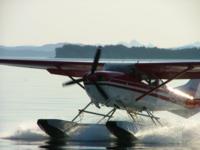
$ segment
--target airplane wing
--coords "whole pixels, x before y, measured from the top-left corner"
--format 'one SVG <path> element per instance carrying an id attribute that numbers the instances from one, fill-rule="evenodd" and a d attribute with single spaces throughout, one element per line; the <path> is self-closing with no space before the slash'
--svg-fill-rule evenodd
<path id="1" fill-rule="evenodd" d="M 77 77 L 81 77 L 85 74 L 90 71 L 93 62 L 92 60 L 80 59 L 47 59 L 35 59 L 37 60 L 31 59 L 16 59 L 0 58 L 0 64 L 23 67 L 42 69 L 44 69 L 53 74 L 63 75 Z M 200 62 L 199 60 L 195 61 L 169 61 L 171 60 L 163 62 L 159 61 L 138 61 L 140 62 L 132 61 L 126 61 L 129 66 L 131 62 L 135 68 L 140 72 L 150 76 L 153 77 L 163 79 L 168 79 L 172 78 L 177 74 L 183 72 L 181 75 L 176 77 L 176 79 L 200 79 Z M 107 62 L 100 62 L 98 65 L 97 70 L 102 70 L 105 63 L 109 63 L 109 61 L 105 61 Z M 114 63 L 120 64 L 121 61 L 114 61 Z M 126 62 L 122 61 L 124 65 Z"/>
<path id="2" fill-rule="evenodd" d="M 81 77 L 91 70 L 92 64 L 93 63 L 92 60 L 80 60 L 76 61 L 73 59 L 34 59 L 17 59 L 11 58 L 13 59 L 4 58 L 0 58 L 0 64 L 8 65 L 12 66 L 23 67 L 40 69 L 44 69 L 53 74 L 63 75 L 77 77 Z M 103 66 L 103 63 L 99 63 L 97 69 L 97 70 L 101 70 Z"/>
<path id="3" fill-rule="evenodd" d="M 167 62 L 140 62 L 136 64 L 135 63 L 135 68 L 141 72 L 152 77 L 158 78 L 161 79 L 170 79 L 174 77 L 175 75 L 177 80 L 178 79 L 200 79 L 200 61 L 170 61 L 170 60 Z M 180 76 L 176 76 L 177 75 L 178 75 Z"/>

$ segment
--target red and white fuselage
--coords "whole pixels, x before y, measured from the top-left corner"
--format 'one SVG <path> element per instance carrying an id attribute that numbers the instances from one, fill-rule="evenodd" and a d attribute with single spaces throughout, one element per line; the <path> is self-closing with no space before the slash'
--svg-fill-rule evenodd
<path id="1" fill-rule="evenodd" d="M 126 108 L 130 110 L 141 111 L 145 108 L 151 111 L 162 111 L 179 110 L 187 108 L 188 109 L 198 107 L 200 106 L 199 100 L 195 100 L 192 96 L 181 91 L 170 87 L 164 86 L 155 90 L 141 99 L 136 101 L 137 98 L 152 89 L 155 86 L 148 85 L 134 77 L 132 74 L 128 74 L 120 72 L 103 71 L 99 71 L 94 74 L 88 77 L 86 81 L 84 82 L 85 88 L 93 103 L 97 105 L 101 104 L 110 107 L 117 107 L 121 109 Z M 99 92 L 95 85 L 94 86 L 93 80 L 102 88 L 109 98 L 105 99 Z"/>

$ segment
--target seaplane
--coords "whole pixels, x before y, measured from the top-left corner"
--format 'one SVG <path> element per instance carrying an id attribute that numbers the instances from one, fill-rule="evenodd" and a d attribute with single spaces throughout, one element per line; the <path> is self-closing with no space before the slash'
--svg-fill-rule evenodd
<path id="1" fill-rule="evenodd" d="M 141 60 L 135 61 L 118 61 L 100 60 L 102 49 L 103 48 L 98 46 L 93 60 L 46 59 L 40 60 L 42 59 L 0 58 L 0 64 L 5 65 L 42 69 L 46 70 L 51 74 L 68 76 L 71 80 L 63 83 L 63 86 L 68 86 L 76 84 L 82 88 L 88 95 L 90 99 L 89 103 L 84 108 L 79 110 L 78 114 L 70 121 L 55 119 L 39 119 L 37 122 L 40 128 L 52 137 L 64 137 L 69 136 L 72 132 L 77 131 L 82 127 L 87 128 L 89 124 L 80 124 L 75 121 L 82 113 L 89 113 L 100 116 L 102 117 L 97 124 L 102 127 L 106 133 L 110 133 L 114 136 L 120 139 L 137 139 L 134 135 L 137 130 L 134 123 L 137 116 L 148 117 L 156 125 L 162 125 L 158 117 L 152 113 L 156 111 L 168 111 L 183 117 L 188 118 L 199 112 L 200 104 L 200 60 L 183 60 L 177 61 L 169 60 L 165 61 L 151 60 L 145 61 Z M 124 110 L 131 117 L 133 122 L 116 121 L 112 120 L 113 115 L 115 114 L 116 110 Z M 99 109 L 102 107 L 107 107 L 111 109 L 108 113 L 103 114 L 86 110 L 92 103 Z M 167 84 L 172 81 L 178 79 L 190 79 L 187 83 L 181 86 L 174 88 L 168 86 Z M 100 122 L 104 119 L 106 119 L 106 124 L 100 124 Z M 130 130 L 131 127 L 134 130 Z"/>

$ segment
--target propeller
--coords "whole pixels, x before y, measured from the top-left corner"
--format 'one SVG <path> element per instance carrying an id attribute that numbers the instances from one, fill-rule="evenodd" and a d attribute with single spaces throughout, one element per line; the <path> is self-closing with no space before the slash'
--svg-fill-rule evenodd
<path id="1" fill-rule="evenodd" d="M 98 64 L 101 54 L 101 46 L 99 46 L 96 51 L 94 59 L 92 65 L 90 73 L 84 78 L 88 78 L 86 77 L 92 74 L 94 74 L 95 70 L 96 71 Z M 82 78 L 78 79 L 73 79 L 75 78 L 69 77 L 73 80 L 71 81 L 69 81 L 62 84 L 63 86 L 64 87 L 70 85 L 77 84 L 84 81 L 86 79 Z"/>
<path id="2" fill-rule="evenodd" d="M 70 85 L 77 83 L 77 84 L 84 81 L 84 79 L 83 78 L 77 79 L 72 78 L 74 79 L 72 79 L 71 77 L 72 80 L 68 82 L 66 82 L 62 84 L 64 86 L 62 87 Z"/>
<path id="3" fill-rule="evenodd" d="M 101 47 L 99 46 L 96 51 L 96 52 L 93 62 L 91 69 L 90 75 L 91 74 L 92 74 L 96 71 L 98 64 L 101 54 Z"/>
<path id="4" fill-rule="evenodd" d="M 102 86 L 98 86 L 100 85 L 95 82 L 93 82 L 99 92 L 105 100 L 108 100 L 109 98 L 107 94 L 101 87 Z"/>
<path id="5" fill-rule="evenodd" d="M 86 80 L 90 75 L 94 74 L 97 69 L 99 61 L 101 54 L 101 48 L 102 50 L 101 46 L 99 46 L 96 51 L 93 62 L 91 68 L 91 69 L 89 74 L 84 76 L 83 78 L 75 79 L 71 77 L 69 77 L 73 80 L 68 82 L 63 83 L 63 86 L 74 85 L 72 84 L 77 84 L 83 88 L 84 88 L 80 82 L 82 82 Z M 105 91 L 102 89 L 96 81 L 91 81 L 96 87 L 99 92 L 106 101 L 109 98 Z"/>

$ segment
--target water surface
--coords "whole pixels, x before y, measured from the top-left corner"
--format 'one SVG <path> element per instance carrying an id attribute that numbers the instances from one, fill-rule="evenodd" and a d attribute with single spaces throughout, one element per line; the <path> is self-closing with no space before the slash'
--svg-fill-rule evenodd
<path id="1" fill-rule="evenodd" d="M 78 86 L 73 86 L 65 88 L 62 87 L 62 83 L 68 80 L 68 78 L 63 76 L 50 75 L 47 71 L 35 69 L 29 69 L 14 67 L 0 66 L 0 138 L 0 149 L 3 150 L 18 149 L 22 150 L 29 149 L 73 149 L 110 149 L 114 148 L 119 149 L 172 149 L 176 150 L 183 149 L 199 149 L 200 130 L 199 128 L 200 124 L 199 115 L 194 116 L 189 121 L 169 113 L 157 113 L 157 115 L 162 117 L 163 121 L 172 123 L 172 125 L 168 127 L 160 127 L 146 131 L 137 134 L 139 141 L 135 142 L 135 141 L 126 143 L 119 141 L 95 141 L 83 140 L 88 138 L 88 135 L 84 135 L 81 139 L 73 141 L 65 140 L 52 140 L 41 131 L 36 124 L 38 118 L 54 118 L 66 120 L 71 120 L 80 108 L 84 107 L 89 101 L 87 94 Z M 91 115 L 83 115 L 83 122 L 95 122 L 98 118 Z M 122 112 L 118 112 L 117 119 L 124 119 L 128 117 Z M 96 111 L 105 112 L 110 109 L 105 108 L 102 111 L 94 107 L 89 108 Z"/>

